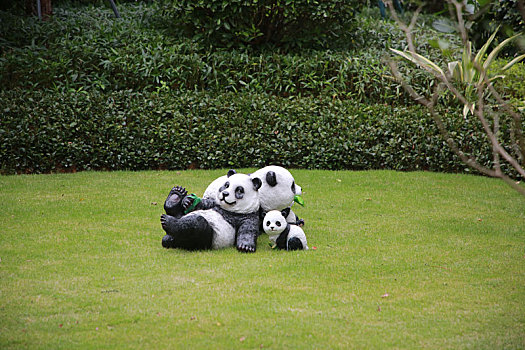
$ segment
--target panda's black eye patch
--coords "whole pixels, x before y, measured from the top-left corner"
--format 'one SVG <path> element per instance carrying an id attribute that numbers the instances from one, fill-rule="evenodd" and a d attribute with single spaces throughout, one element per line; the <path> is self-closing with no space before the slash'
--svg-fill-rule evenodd
<path id="1" fill-rule="evenodd" d="M 279 228 L 281 226 L 281 222 L 280 221 L 276 221 L 276 224 Z"/>
<path id="2" fill-rule="evenodd" d="M 243 187 L 242 186 L 238 186 L 235 190 L 235 195 L 237 199 L 242 199 L 244 195 L 245 192 Z"/>
<path id="3" fill-rule="evenodd" d="M 270 220 L 269 222 L 268 220 L 266 223 L 266 226 L 270 226 L 271 224 Z"/>
<path id="4" fill-rule="evenodd" d="M 226 189 L 229 188 L 230 184 L 228 180 L 226 183 L 219 188 L 219 191 L 222 192 Z"/>

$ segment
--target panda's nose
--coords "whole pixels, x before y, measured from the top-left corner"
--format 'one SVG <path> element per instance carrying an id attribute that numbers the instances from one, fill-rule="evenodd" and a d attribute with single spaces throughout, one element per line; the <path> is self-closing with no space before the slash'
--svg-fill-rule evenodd
<path id="1" fill-rule="evenodd" d="M 269 228 L 273 231 L 274 230 L 274 226 L 272 226 Z"/>
<path id="2" fill-rule="evenodd" d="M 226 191 L 224 191 L 222 192 L 223 198 L 225 198 L 229 196 L 229 193 Z"/>

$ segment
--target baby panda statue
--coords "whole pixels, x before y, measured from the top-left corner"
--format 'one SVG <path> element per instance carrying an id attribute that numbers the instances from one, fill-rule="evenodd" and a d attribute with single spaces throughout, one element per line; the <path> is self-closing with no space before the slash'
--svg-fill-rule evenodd
<path id="1" fill-rule="evenodd" d="M 265 233 L 269 235 L 270 240 L 274 243 L 277 248 L 290 251 L 293 250 L 307 250 L 308 248 L 305 234 L 301 227 L 286 222 L 285 217 L 288 216 L 289 207 L 281 212 L 276 210 L 269 211 L 264 217 L 263 226 Z"/>
<path id="2" fill-rule="evenodd" d="M 290 208 L 294 202 L 302 193 L 301 187 L 297 185 L 291 173 L 283 167 L 271 165 L 273 166 L 267 166 L 258 170 L 250 175 L 254 178 L 258 178 L 262 180 L 262 186 L 259 191 L 259 195 L 261 210 L 266 213 L 272 210 L 276 210 L 280 211 L 287 208 Z M 286 221 L 289 223 L 304 226 L 304 221 L 299 219 L 291 209 L 286 217 Z"/>
<path id="3" fill-rule="evenodd" d="M 161 224 L 166 234 L 162 240 L 163 248 L 180 248 L 189 250 L 218 249 L 236 245 L 237 249 L 242 252 L 255 252 L 259 226 L 259 190 L 262 184 L 261 180 L 244 174 L 234 174 L 230 173 L 223 180 L 222 184 L 217 190 L 217 197 L 218 203 L 213 199 L 202 199 L 194 207 L 195 211 L 184 214 L 186 210 L 195 204 L 195 199 L 187 195 L 187 191 L 181 187 L 174 187 L 170 192 L 165 202 L 164 208 L 166 213 L 161 216 Z"/>

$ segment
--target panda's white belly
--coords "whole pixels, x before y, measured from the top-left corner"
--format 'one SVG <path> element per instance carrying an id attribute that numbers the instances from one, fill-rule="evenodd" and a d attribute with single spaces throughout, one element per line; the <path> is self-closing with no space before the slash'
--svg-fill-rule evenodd
<path id="1" fill-rule="evenodd" d="M 198 210 L 187 215 L 199 215 L 205 218 L 209 225 L 213 228 L 214 234 L 212 241 L 212 249 L 219 249 L 233 246 L 235 242 L 236 235 L 235 228 L 231 225 L 223 218 L 221 214 L 214 210 Z"/>

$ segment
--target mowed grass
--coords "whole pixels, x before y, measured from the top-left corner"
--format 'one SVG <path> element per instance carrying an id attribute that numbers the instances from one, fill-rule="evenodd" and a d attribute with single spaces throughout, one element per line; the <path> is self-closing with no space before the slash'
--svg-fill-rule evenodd
<path id="1" fill-rule="evenodd" d="M 201 195 L 208 184 L 226 171 L 153 172 L 87 172 L 67 174 L 0 177 L 0 349 L 40 348 L 50 349 L 181 348 L 241 349 L 245 348 L 302 349 L 393 348 L 480 349 L 525 348 L 525 200 L 498 180 L 466 175 L 383 171 L 347 172 L 291 170 L 304 192 L 305 208 L 294 206 L 295 212 L 307 222 L 304 228 L 309 241 L 310 251 L 290 252 L 270 250 L 267 236 L 260 236 L 256 254 L 241 254 L 233 248 L 219 251 L 190 252 L 163 249 L 160 243 L 163 233 L 159 221 L 165 197 L 174 184 L 185 185 L 190 191 Z"/>

